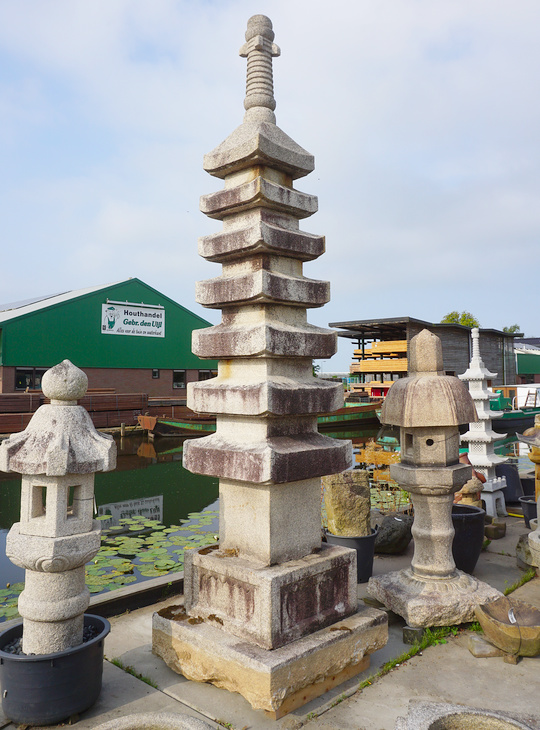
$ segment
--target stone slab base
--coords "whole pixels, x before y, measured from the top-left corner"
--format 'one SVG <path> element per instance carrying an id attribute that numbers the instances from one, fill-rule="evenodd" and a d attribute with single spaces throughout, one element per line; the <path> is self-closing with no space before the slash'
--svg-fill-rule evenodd
<path id="1" fill-rule="evenodd" d="M 475 606 L 492 601 L 501 596 L 500 592 L 488 585 L 461 571 L 456 571 L 456 577 L 446 580 L 422 580 L 414 576 L 411 569 L 381 575 L 370 579 L 367 588 L 369 595 L 383 603 L 386 607 L 404 618 L 410 627 L 422 627 L 452 625 L 473 621 L 475 617 L 474 610 Z"/>
<path id="2" fill-rule="evenodd" d="M 258 566 L 238 556 L 228 555 L 226 551 L 208 548 L 185 552 L 185 604 L 187 612 L 193 617 L 213 620 L 223 626 L 224 630 L 264 649 L 275 649 L 332 624 L 357 611 L 356 552 L 347 548 L 323 544 L 319 552 L 273 566 Z"/>
<path id="3" fill-rule="evenodd" d="M 272 651 L 265 650 L 251 643 L 243 641 L 206 621 L 189 617 L 181 608 L 169 608 L 153 615 L 153 653 L 160 657 L 175 671 L 194 681 L 209 682 L 221 688 L 240 693 L 254 708 L 266 711 L 276 718 L 299 707 L 366 668 L 369 662 L 369 655 L 386 644 L 388 635 L 386 614 L 373 608 L 363 608 L 353 615 L 331 626 Z"/>

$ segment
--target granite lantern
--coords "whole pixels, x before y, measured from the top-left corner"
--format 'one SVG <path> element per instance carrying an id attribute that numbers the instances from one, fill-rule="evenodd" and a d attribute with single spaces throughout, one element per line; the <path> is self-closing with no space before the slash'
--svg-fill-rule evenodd
<path id="1" fill-rule="evenodd" d="M 185 557 L 185 606 L 153 615 L 153 651 L 184 676 L 241 693 L 251 704 L 277 718 L 366 668 L 370 653 L 387 643 L 387 619 L 380 610 L 364 607 L 358 610 L 355 551 L 321 543 L 320 477 L 348 469 L 352 456 L 350 443 L 325 437 L 317 432 L 317 413 L 337 410 L 343 403 L 342 385 L 314 378 L 311 359 L 331 356 L 336 350 L 336 333 L 308 324 L 305 309 L 321 306 L 329 300 L 329 284 L 303 276 L 303 265 L 324 253 L 324 237 L 301 231 L 299 221 L 317 212 L 317 197 L 295 190 L 293 182 L 314 170 L 313 157 L 276 126 L 271 59 L 279 54 L 270 20 L 258 14 L 250 19 L 240 55 L 248 59 L 244 122 L 226 140 L 204 158 L 204 168 L 224 182 L 224 190 L 201 197 L 201 208 L 207 215 L 223 221 L 223 230 L 200 240 L 199 251 L 204 258 L 222 265 L 221 276 L 197 284 L 197 299 L 203 306 L 222 309 L 222 324 L 194 332 L 193 349 L 198 356 L 219 359 L 218 378 L 191 385 L 187 403 L 197 412 L 217 414 L 216 434 L 186 443 L 183 465 L 191 471 L 220 477 L 220 547 L 191 551 Z"/>
<path id="2" fill-rule="evenodd" d="M 7 537 L 6 552 L 11 562 L 26 569 L 24 589 L 19 598 L 19 612 L 23 618 L 22 648 L 25 654 L 47 654 L 64 651 L 83 642 L 83 615 L 89 603 L 89 591 L 85 584 L 85 565 L 97 552 L 100 546 L 101 525 L 93 519 L 94 472 L 113 470 L 116 465 L 116 446 L 112 438 L 97 432 L 86 410 L 76 402 L 87 392 L 87 376 L 67 359 L 44 373 L 42 383 L 43 393 L 51 402 L 38 408 L 25 430 L 10 437 L 0 445 L 0 470 L 22 473 L 20 522 L 13 525 Z"/>
<path id="3" fill-rule="evenodd" d="M 426 329 L 410 342 L 410 376 L 395 382 L 384 401 L 381 417 L 383 423 L 399 426 L 401 442 L 401 463 L 390 465 L 391 476 L 402 488 L 410 493 L 414 509 L 413 537 L 416 545 L 410 569 L 372 578 L 368 585 L 368 592 L 404 618 L 410 626 L 419 627 L 453 624 L 473 620 L 474 606 L 500 596 L 497 591 L 456 569 L 452 554 L 453 529 L 451 515 L 453 496 L 471 477 L 472 467 L 459 463 L 459 425 L 477 420 L 474 404 L 467 389 L 456 377 L 444 376 L 441 341 Z"/>

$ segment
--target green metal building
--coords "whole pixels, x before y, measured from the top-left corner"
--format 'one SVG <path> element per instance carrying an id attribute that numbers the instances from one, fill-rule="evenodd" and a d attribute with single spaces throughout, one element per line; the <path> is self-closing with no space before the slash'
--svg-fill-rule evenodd
<path id="1" fill-rule="evenodd" d="M 191 335 L 193 330 L 208 327 L 209 323 L 138 279 L 132 278 L 121 282 L 0 306 L 0 394 L 40 389 L 42 376 L 46 369 L 67 358 L 87 373 L 90 389 L 112 388 L 117 393 L 147 393 L 151 396 L 185 397 L 187 383 L 212 377 L 217 367 L 216 361 L 200 359 L 191 352 Z"/>

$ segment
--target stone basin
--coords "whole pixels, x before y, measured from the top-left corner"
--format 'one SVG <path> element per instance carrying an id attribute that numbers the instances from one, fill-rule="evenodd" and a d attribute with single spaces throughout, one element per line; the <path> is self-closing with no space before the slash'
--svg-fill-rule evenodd
<path id="1" fill-rule="evenodd" d="M 409 711 L 406 717 L 397 718 L 395 730 L 468 730 L 472 728 L 476 730 L 531 730 L 539 728 L 538 718 L 523 715 L 515 716 L 504 712 L 494 711 L 450 704 L 426 702 L 411 700 L 409 704 Z"/>
<path id="2" fill-rule="evenodd" d="M 540 654 L 540 610 L 525 602 L 503 596 L 497 600 L 476 607 L 475 614 L 488 640 L 500 649 L 510 654 L 515 654 L 532 657 Z"/>

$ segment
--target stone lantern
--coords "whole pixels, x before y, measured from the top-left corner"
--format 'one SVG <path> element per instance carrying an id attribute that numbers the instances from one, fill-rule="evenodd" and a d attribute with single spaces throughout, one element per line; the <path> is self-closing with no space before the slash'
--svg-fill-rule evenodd
<path id="1" fill-rule="evenodd" d="M 459 463 L 459 425 L 477 420 L 474 404 L 467 389 L 457 378 L 444 375 L 441 340 L 426 329 L 410 342 L 410 376 L 394 383 L 387 396 L 381 414 L 382 423 L 400 426 L 401 450 L 401 463 L 390 465 L 391 477 L 410 493 L 415 513 L 412 531 L 415 543 L 414 555 L 409 569 L 372 578 L 368 585 L 368 592 L 404 618 L 410 626 L 419 627 L 453 624 L 473 620 L 475 605 L 494 599 L 501 595 L 489 586 L 456 569 L 452 554 L 453 529 L 451 513 L 454 494 L 471 478 L 472 467 Z"/>
<path id="2" fill-rule="evenodd" d="M 0 445 L 0 470 L 22 473 L 20 522 L 13 525 L 7 537 L 6 552 L 11 561 L 26 570 L 24 591 L 20 594 L 18 607 L 23 620 L 23 653 L 28 654 L 47 654 L 64 651 L 83 642 L 83 615 L 89 603 L 89 592 L 85 584 L 85 565 L 97 552 L 100 546 L 100 524 L 93 520 L 94 472 L 113 470 L 116 465 L 116 447 L 112 438 L 97 432 L 86 410 L 76 403 L 87 391 L 87 376 L 69 361 L 65 360 L 45 373 L 42 382 L 43 393 L 51 402 L 38 409 L 25 430 L 10 437 Z"/>

